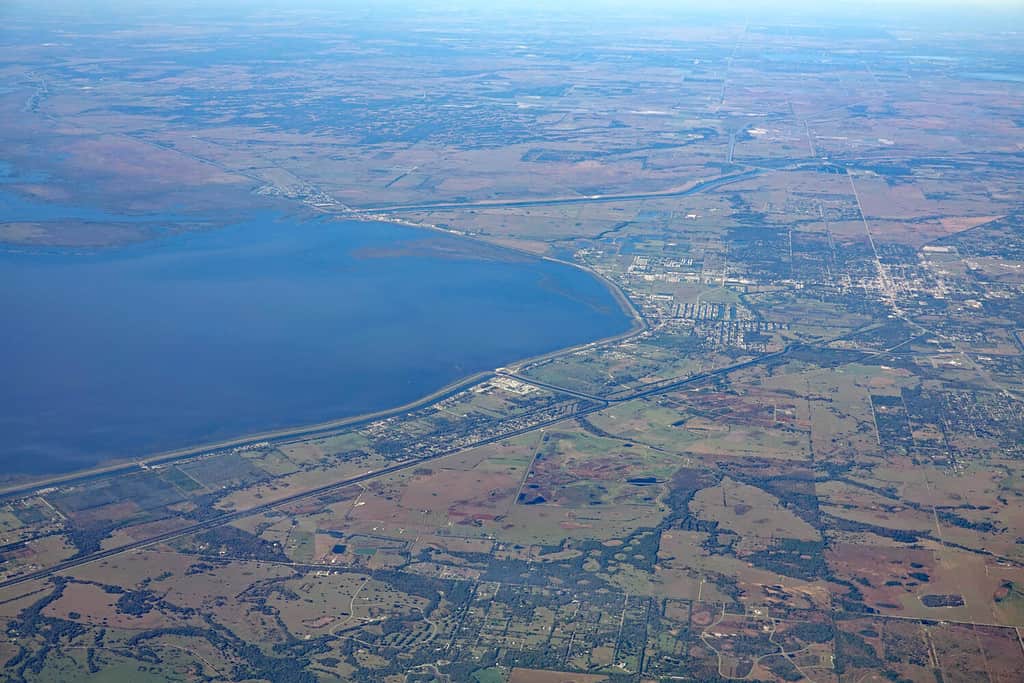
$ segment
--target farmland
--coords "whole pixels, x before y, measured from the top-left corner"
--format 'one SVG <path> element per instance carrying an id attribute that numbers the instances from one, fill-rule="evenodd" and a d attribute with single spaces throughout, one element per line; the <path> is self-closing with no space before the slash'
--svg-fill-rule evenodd
<path id="1" fill-rule="evenodd" d="M 38 45 L 26 20 L 0 49 L 0 190 L 34 201 L 88 204 L 121 220 L 0 221 L 3 250 L 118 250 L 179 235 L 212 234 L 253 211 L 285 212 L 320 221 L 390 222 L 421 231 L 424 241 L 360 253 L 368 261 L 427 251 L 454 260 L 547 259 L 597 278 L 628 310 L 634 326 L 622 334 L 493 368 L 401 409 L 127 460 L 59 477 L 6 472 L 0 507 L 0 658 L 11 681 L 219 680 L 552 683 L 684 681 L 1016 681 L 1024 665 L 1024 153 L 1023 84 L 1007 76 L 1024 56 L 1018 35 L 963 27 L 939 34 L 889 18 L 859 29 L 795 21 L 666 21 L 646 14 L 594 26 L 575 14 L 534 28 L 470 14 L 354 19 L 323 8 L 269 19 L 245 13 L 185 29 L 167 14 L 125 33 L 88 22 L 79 41 L 120 45 L 133 59 L 83 58 L 67 45 Z M 217 50 L 192 52 L 195 40 L 223 41 Z M 286 51 L 294 35 L 316 49 Z M 546 279 L 545 291 L 574 297 Z"/>

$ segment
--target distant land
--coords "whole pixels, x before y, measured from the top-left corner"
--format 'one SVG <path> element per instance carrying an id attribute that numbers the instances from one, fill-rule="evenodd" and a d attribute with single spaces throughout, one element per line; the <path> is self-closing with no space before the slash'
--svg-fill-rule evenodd
<path id="1" fill-rule="evenodd" d="M 1024 668 L 1024 4 L 993 1 L 694 2 L 405 0 L 306 2 L 11 0 L 0 6 L 0 679 L 14 683 L 893 683 L 1017 683 Z"/>

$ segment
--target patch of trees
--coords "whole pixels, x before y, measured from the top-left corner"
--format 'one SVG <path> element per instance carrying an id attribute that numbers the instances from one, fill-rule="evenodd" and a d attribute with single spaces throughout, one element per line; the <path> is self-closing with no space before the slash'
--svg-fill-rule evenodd
<path id="1" fill-rule="evenodd" d="M 547 648 L 526 650 L 516 650 L 511 648 L 504 651 L 502 662 L 507 667 L 519 667 L 533 669 L 549 669 L 562 667 L 562 653 L 553 651 Z"/>
<path id="2" fill-rule="evenodd" d="M 714 534 L 720 524 L 716 521 L 703 520 L 689 513 L 688 513 L 678 522 L 678 528 L 688 531 L 693 531 Z"/>
<path id="3" fill-rule="evenodd" d="M 718 531 L 716 522 L 715 526 L 711 531 L 708 536 L 701 544 L 702 549 L 710 555 L 718 555 L 722 556 L 735 557 L 735 548 L 740 539 L 740 536 L 730 531 Z"/>
<path id="4" fill-rule="evenodd" d="M 838 592 L 834 592 L 833 597 L 833 604 L 835 608 L 848 612 L 873 614 L 877 611 L 863 603 L 863 594 L 860 590 L 853 582 L 835 576 L 830 573 L 824 577 L 830 582 L 847 588 L 847 593 L 843 594 Z M 857 579 L 865 585 L 870 585 L 870 581 Z"/>
<path id="5" fill-rule="evenodd" d="M 778 655 L 760 660 L 759 664 L 768 668 L 778 679 L 790 682 L 803 680 L 805 678 L 790 660 L 782 655 Z"/>
<path id="6" fill-rule="evenodd" d="M 893 529 L 823 514 L 823 518 L 827 523 L 829 527 L 836 530 L 854 532 L 868 532 L 907 544 L 916 543 L 921 536 L 930 537 L 928 533 L 897 529 Z"/>
<path id="7" fill-rule="evenodd" d="M 205 639 L 218 650 L 232 653 L 244 662 L 234 665 L 232 671 L 232 680 L 239 681 L 255 678 L 261 678 L 283 683 L 316 683 L 316 677 L 304 669 L 309 663 L 307 659 L 293 657 L 279 658 L 268 656 L 257 645 L 244 642 L 227 629 L 208 621 L 213 627 L 207 629 L 191 626 L 150 630 L 136 635 L 127 641 L 127 645 L 138 648 L 137 653 L 147 648 L 143 645 L 145 641 L 165 636 L 193 637 Z"/>
<path id="8" fill-rule="evenodd" d="M 493 558 L 489 553 L 471 552 L 449 551 L 449 554 L 470 565 L 478 567 L 485 567 L 490 564 Z"/>
<path id="9" fill-rule="evenodd" d="M 519 583 L 534 586 L 546 587 L 558 582 L 566 586 L 577 586 L 581 581 L 585 581 L 588 590 L 604 589 L 619 590 L 599 577 L 582 569 L 590 551 L 601 552 L 600 561 L 605 561 L 620 548 L 606 548 L 601 543 L 593 541 L 583 541 L 573 546 L 581 552 L 580 556 L 557 562 L 531 563 L 517 559 L 495 560 L 489 564 L 481 580 Z"/>
<path id="10" fill-rule="evenodd" d="M 834 647 L 835 651 L 835 670 L 837 674 L 842 675 L 852 668 L 861 669 L 878 670 L 882 668 L 882 662 L 873 647 L 863 638 L 859 635 L 839 630 L 836 634 Z"/>
<path id="11" fill-rule="evenodd" d="M 329 642 L 332 638 L 326 635 L 315 638 L 301 640 L 291 635 L 285 628 L 283 633 L 288 633 L 287 642 L 275 644 L 272 650 L 277 654 L 292 658 L 308 659 L 313 656 L 330 652 Z M 279 625 L 284 628 L 283 622 L 279 621 Z"/>
<path id="12" fill-rule="evenodd" d="M 647 640 L 648 622 L 651 614 L 656 611 L 653 601 L 649 598 L 643 598 L 643 615 L 640 619 L 628 618 L 624 621 L 620 630 L 616 650 L 618 658 L 636 656 L 642 663 Z M 636 600 L 632 597 L 631 601 Z"/>
<path id="13" fill-rule="evenodd" d="M 211 493 L 195 496 L 190 499 L 194 506 L 194 508 L 188 512 L 184 513 L 184 517 L 197 521 L 206 521 L 224 514 L 223 510 L 218 510 L 215 505 L 224 493 L 224 490 L 219 492 Z"/>
<path id="14" fill-rule="evenodd" d="M 681 468 L 673 475 L 670 490 L 664 501 L 671 509 L 670 515 L 679 520 L 689 512 L 688 506 L 697 492 L 705 488 L 716 486 L 721 481 L 721 477 L 716 473 L 705 469 L 689 468 Z"/>
<path id="15" fill-rule="evenodd" d="M 18 669 L 20 664 L 28 657 L 29 651 L 22 645 L 18 645 L 18 652 L 5 663 L 4 666 L 5 671 L 14 671 Z"/>
<path id="16" fill-rule="evenodd" d="M 937 513 L 941 521 L 954 526 L 984 533 L 997 533 L 1003 531 L 992 522 L 988 520 L 977 522 L 967 519 L 947 510 L 938 510 Z"/>
<path id="17" fill-rule="evenodd" d="M 786 631 L 786 635 L 794 638 L 805 643 L 824 643 L 832 641 L 835 637 L 836 630 L 831 623 L 823 622 L 799 622 L 789 626 Z"/>
<path id="18" fill-rule="evenodd" d="M 833 476 L 832 479 L 843 484 L 869 491 L 875 494 L 889 499 L 895 501 L 900 501 L 898 489 L 894 486 L 880 487 L 871 485 L 864 482 L 846 477 Z"/>
<path id="19" fill-rule="evenodd" d="M 965 604 L 963 597 L 957 594 L 930 594 L 922 596 L 921 600 L 924 605 L 931 608 L 940 607 L 959 607 Z"/>
<path id="20" fill-rule="evenodd" d="M 71 559 L 75 559 L 99 551 L 103 540 L 119 527 L 118 523 L 107 523 L 85 526 L 73 526 L 68 533 L 68 539 L 75 547 L 77 551 Z"/>
<path id="21" fill-rule="evenodd" d="M 198 541 L 212 549 L 224 548 L 230 556 L 236 558 L 285 562 L 290 561 L 279 544 L 268 541 L 248 532 L 233 526 L 220 526 L 209 530 L 197 537 Z"/>
<path id="22" fill-rule="evenodd" d="M 722 594 L 726 595 L 732 602 L 733 606 L 741 606 L 740 598 L 744 595 L 743 589 L 739 587 L 738 579 L 722 574 L 715 574 L 709 577 Z"/>
<path id="23" fill-rule="evenodd" d="M 123 593 L 117 601 L 116 606 L 121 613 L 133 616 L 141 616 L 150 612 L 156 605 L 158 598 L 155 594 L 148 590 L 137 590 Z"/>
<path id="24" fill-rule="evenodd" d="M 53 592 L 37 601 L 20 612 L 17 619 L 11 621 L 8 630 L 22 638 L 39 638 L 43 641 L 41 646 L 32 651 L 22 648 L 5 666 L 5 673 L 10 676 L 10 680 L 20 682 L 25 680 L 26 673 L 36 675 L 41 672 L 51 651 L 60 644 L 62 640 L 70 640 L 86 633 L 86 628 L 78 623 L 62 619 L 43 616 L 42 612 L 49 605 L 61 598 L 68 581 L 62 577 L 56 577 L 51 580 L 55 586 Z"/>
<path id="25" fill-rule="evenodd" d="M 490 649 L 482 657 L 480 661 L 472 661 L 472 658 L 465 658 L 459 657 L 446 666 L 442 668 L 443 672 L 448 675 L 452 681 L 475 681 L 473 673 L 479 670 L 489 668 L 495 665 L 498 661 L 498 655 L 496 650 Z"/>
<path id="26" fill-rule="evenodd" d="M 578 416 L 576 420 L 580 427 L 586 432 L 595 436 L 613 439 L 620 440 L 622 438 L 606 431 L 595 425 L 584 416 Z"/>
<path id="27" fill-rule="evenodd" d="M 743 558 L 755 566 L 777 573 L 808 581 L 813 581 L 828 576 L 829 570 L 823 555 L 823 543 L 782 538 L 776 541 L 774 545 L 768 549 L 755 552 Z"/>
<path id="28" fill-rule="evenodd" d="M 23 609 L 19 614 L 17 619 L 10 622 L 9 629 L 21 637 L 27 638 L 37 635 L 45 619 L 41 613 L 49 605 L 61 598 L 68 582 L 66 578 L 58 576 L 51 579 L 54 589 L 50 594 L 41 598 L 31 605 Z"/>

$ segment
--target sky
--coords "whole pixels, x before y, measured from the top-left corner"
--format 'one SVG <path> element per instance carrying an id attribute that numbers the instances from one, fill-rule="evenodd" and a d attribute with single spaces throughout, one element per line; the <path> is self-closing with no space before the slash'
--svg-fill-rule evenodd
<path id="1" fill-rule="evenodd" d="M 734 23 L 793 24 L 852 24 L 862 26 L 924 28 L 953 31 L 961 29 L 1024 33 L 1024 0 L 169 0 L 0 0 L 0 18 L 32 18 L 48 24 L 81 20 L 100 23 L 137 22 L 178 17 L 182 19 L 248 17 L 270 12 L 292 13 L 305 10 L 328 11 L 350 20 L 363 16 L 393 15 L 397 18 L 492 17 L 498 22 L 503 17 L 600 21 L 624 18 L 683 22 L 686 18 Z M 0 21 L 0 41 L 4 32 Z"/>

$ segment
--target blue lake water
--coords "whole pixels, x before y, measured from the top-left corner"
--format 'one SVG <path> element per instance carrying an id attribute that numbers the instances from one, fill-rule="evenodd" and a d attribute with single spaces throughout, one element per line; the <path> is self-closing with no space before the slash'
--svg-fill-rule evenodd
<path id="1" fill-rule="evenodd" d="M 988 81 L 1018 83 L 1024 83 L 1024 74 L 1013 72 L 993 72 L 975 72 L 965 73 L 963 77 Z"/>
<path id="2" fill-rule="evenodd" d="M 7 474 L 68 471 L 116 458 L 131 457 L 255 432 L 322 421 L 400 405 L 472 373 L 529 356 L 625 331 L 630 322 L 602 283 L 580 270 L 445 235 L 384 223 L 312 221 L 266 216 L 224 229 L 185 234 L 123 248 L 90 252 L 0 250 L 0 313 L 4 321 L 0 347 L 0 460 Z"/>

